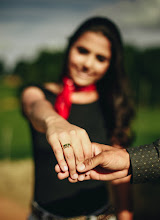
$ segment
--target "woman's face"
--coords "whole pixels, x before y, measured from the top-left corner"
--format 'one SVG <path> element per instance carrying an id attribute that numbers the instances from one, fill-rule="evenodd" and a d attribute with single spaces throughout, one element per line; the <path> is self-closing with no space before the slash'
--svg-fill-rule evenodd
<path id="1" fill-rule="evenodd" d="M 110 64 L 111 56 L 111 44 L 109 40 L 103 35 L 101 33 L 97 33 L 89 31 L 81 35 L 71 48 L 69 54 L 69 60 L 68 65 L 69 75 L 73 80 L 76 85 L 82 86 L 86 86 L 95 83 L 102 78 L 108 69 Z"/>

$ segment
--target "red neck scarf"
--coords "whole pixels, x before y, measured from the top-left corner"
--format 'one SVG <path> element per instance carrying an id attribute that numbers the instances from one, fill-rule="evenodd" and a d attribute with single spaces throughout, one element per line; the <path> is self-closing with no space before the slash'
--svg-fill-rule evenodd
<path id="1" fill-rule="evenodd" d="M 55 103 L 55 109 L 63 118 L 68 119 L 70 112 L 72 103 L 71 102 L 71 96 L 72 92 L 79 91 L 94 91 L 96 90 L 96 86 L 94 84 L 87 86 L 83 87 L 79 87 L 75 86 L 73 82 L 70 78 L 66 77 L 64 77 L 63 80 L 63 89 L 61 93 L 57 96 Z"/>

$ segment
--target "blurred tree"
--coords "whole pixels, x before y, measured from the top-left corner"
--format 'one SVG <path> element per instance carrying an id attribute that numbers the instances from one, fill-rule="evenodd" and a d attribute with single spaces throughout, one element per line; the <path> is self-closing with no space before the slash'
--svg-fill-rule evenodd
<path id="1" fill-rule="evenodd" d="M 140 69 L 139 68 L 140 64 L 139 59 L 140 61 L 140 52 L 137 48 L 130 45 L 126 45 L 124 49 L 124 54 L 125 66 L 126 72 L 127 72 L 131 87 L 132 87 L 133 93 L 134 98 L 136 103 L 139 103 L 139 93 L 141 77 Z"/>
<path id="2" fill-rule="evenodd" d="M 159 84 L 160 80 L 160 66 L 159 62 L 160 52 L 160 48 L 151 48 L 144 50 L 142 54 L 142 60 L 141 71 L 143 75 L 143 81 L 146 82 L 146 88 L 145 86 L 144 91 L 145 95 L 147 92 L 149 97 L 148 100 L 148 104 L 153 107 L 158 104 L 160 105 L 160 98 L 159 100 L 160 88 Z"/>
<path id="3" fill-rule="evenodd" d="M 29 76 L 29 68 L 30 70 L 29 66 L 30 68 L 29 62 L 22 60 L 20 60 L 16 65 L 14 69 L 13 70 L 13 74 L 19 76 L 22 80 L 24 82 L 29 80 L 27 80 Z"/>
<path id="4" fill-rule="evenodd" d="M 36 59 L 31 62 L 26 61 L 22 60 L 17 63 L 13 71 L 13 74 L 20 76 L 24 84 L 37 83 L 41 83 L 49 81 L 57 81 L 60 73 L 61 71 L 63 56 L 63 52 L 54 52 L 42 51 L 38 56 Z"/>
<path id="5" fill-rule="evenodd" d="M 135 47 L 128 45 L 125 48 L 124 52 L 125 56 L 125 65 L 131 84 L 133 90 L 136 103 L 141 105 L 154 107 L 155 106 L 160 105 L 159 97 L 160 91 L 159 83 L 160 81 L 159 66 L 160 48 L 152 48 L 144 50 L 140 50 Z"/>
<path id="6" fill-rule="evenodd" d="M 41 82 L 53 81 L 57 81 L 60 73 L 61 72 L 63 56 L 63 52 L 61 51 L 56 51 L 51 53 L 51 52 L 46 51 L 42 51 L 37 58 L 33 64 L 34 67 L 37 72 L 38 76 L 39 77 L 40 77 Z"/>
<path id="7" fill-rule="evenodd" d="M 5 71 L 4 63 L 1 59 L 0 61 L 0 77 L 4 75 Z"/>

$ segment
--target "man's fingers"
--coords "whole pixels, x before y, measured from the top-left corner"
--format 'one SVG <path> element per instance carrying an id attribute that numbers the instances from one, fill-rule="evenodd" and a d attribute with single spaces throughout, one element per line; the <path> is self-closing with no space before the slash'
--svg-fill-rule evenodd
<path id="1" fill-rule="evenodd" d="M 90 170 L 101 164 L 102 160 L 101 159 L 101 154 L 100 154 L 96 156 L 88 159 L 83 162 L 84 163 L 79 163 L 77 166 L 77 171 L 81 172 L 85 172 Z"/>
<path id="2" fill-rule="evenodd" d="M 104 173 L 97 172 L 97 170 L 91 170 L 90 173 L 90 178 L 94 180 L 107 181 L 111 181 L 123 178 L 127 176 L 127 170 L 119 171 Z"/>
<path id="3" fill-rule="evenodd" d="M 95 143 L 93 141 L 92 146 L 93 154 L 96 155 L 100 154 L 102 152 L 107 151 L 112 149 L 114 148 L 108 145 L 101 144 Z"/>

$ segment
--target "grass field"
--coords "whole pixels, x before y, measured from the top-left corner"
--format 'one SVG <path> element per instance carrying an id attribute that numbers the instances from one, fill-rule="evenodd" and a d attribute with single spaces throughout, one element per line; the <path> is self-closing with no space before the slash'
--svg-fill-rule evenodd
<path id="1" fill-rule="evenodd" d="M 149 108 L 144 108 L 140 107 L 142 108 L 137 109 L 137 115 L 134 121 L 133 122 L 133 127 L 135 134 L 136 138 L 133 144 L 134 146 L 141 145 L 145 144 L 150 143 L 159 138 L 160 138 L 160 108 L 155 109 Z"/>
<path id="2" fill-rule="evenodd" d="M 0 119 L 1 123 L 0 128 L 0 143 L 1 149 L 0 154 L 0 158 L 8 158 L 12 159 L 21 158 L 27 158 L 31 156 L 30 139 L 28 127 L 27 123 L 24 118 L 23 118 L 19 109 L 15 109 L 11 110 L 8 110 L 4 112 L 0 112 Z"/>

